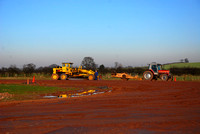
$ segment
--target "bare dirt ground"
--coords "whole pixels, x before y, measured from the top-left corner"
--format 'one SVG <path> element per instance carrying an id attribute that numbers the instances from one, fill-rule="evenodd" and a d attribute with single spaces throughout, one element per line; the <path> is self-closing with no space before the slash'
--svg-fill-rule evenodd
<path id="1" fill-rule="evenodd" d="M 112 92 L 108 92 L 104 94 L 100 94 L 75 98 L 57 99 L 52 99 L 30 100 L 24 101 L 2 102 L 0 104 L 0 133 L 48 133 L 52 134 L 57 133 L 104 133 L 112 134 L 121 133 L 200 133 L 200 82 L 177 82 L 147 81 L 121 81 L 117 80 L 107 81 L 99 81 L 75 80 L 63 81 L 41 80 L 36 82 L 40 85 L 50 86 L 77 87 L 100 86 L 107 86 L 112 88 Z M 24 82 L 23 80 L 0 80 L 0 82 L 5 84 L 12 83 L 20 84 Z"/>

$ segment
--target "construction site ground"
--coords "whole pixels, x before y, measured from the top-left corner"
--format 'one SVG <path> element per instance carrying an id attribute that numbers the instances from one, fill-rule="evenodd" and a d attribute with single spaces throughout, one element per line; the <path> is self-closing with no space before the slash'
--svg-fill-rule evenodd
<path id="1" fill-rule="evenodd" d="M 87 96 L 67 98 L 42 99 L 4 102 L 0 102 L 0 133 L 10 133 L 8 134 L 17 133 L 48 133 L 52 134 L 57 133 L 86 133 L 90 134 L 97 133 L 107 134 L 126 133 L 200 133 L 200 82 L 179 82 L 181 81 L 174 82 L 152 81 L 129 81 L 113 80 L 109 81 L 103 80 L 98 81 L 78 80 L 55 81 L 51 80 L 36 80 L 36 84 L 43 86 L 74 87 L 80 88 L 81 87 L 108 87 L 112 90 L 106 93 Z M 0 80 L 0 84 L 21 84 L 25 82 L 24 80 Z"/>

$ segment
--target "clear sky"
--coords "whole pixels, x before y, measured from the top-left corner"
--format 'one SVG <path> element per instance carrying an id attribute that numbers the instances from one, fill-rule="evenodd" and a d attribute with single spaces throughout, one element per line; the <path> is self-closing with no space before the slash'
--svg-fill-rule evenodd
<path id="1" fill-rule="evenodd" d="M 34 63 L 37 67 L 42 66 L 47 66 L 51 64 L 60 64 L 68 61 L 73 62 L 77 65 L 80 65 L 83 58 L 89 56 L 94 58 L 95 62 L 99 65 L 103 64 L 106 66 L 114 66 L 114 62 L 118 62 L 125 66 L 139 66 L 146 65 L 151 62 L 167 63 L 172 62 L 179 61 L 184 58 L 188 58 L 190 62 L 200 62 L 200 0 L 0 0 L 0 67 L 8 67 L 14 64 L 21 68 L 23 64 Z"/>

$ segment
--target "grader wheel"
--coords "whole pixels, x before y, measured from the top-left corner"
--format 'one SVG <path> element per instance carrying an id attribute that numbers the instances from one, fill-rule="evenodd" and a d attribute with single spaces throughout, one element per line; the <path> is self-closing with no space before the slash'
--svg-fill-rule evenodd
<path id="1" fill-rule="evenodd" d="M 90 74 L 88 77 L 88 80 L 94 80 L 94 75 Z"/>
<path id="2" fill-rule="evenodd" d="M 51 80 L 58 80 L 59 76 L 58 74 L 52 74 L 51 78 L 53 79 Z"/>
<path id="3" fill-rule="evenodd" d="M 64 73 L 63 72 L 60 76 L 61 81 L 62 80 L 66 80 L 67 79 L 67 75 Z"/>

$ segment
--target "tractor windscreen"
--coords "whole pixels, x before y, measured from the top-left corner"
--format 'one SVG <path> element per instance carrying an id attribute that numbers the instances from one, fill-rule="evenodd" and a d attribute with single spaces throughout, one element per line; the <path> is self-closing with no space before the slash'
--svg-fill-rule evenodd
<path id="1" fill-rule="evenodd" d="M 161 65 L 158 64 L 157 67 L 158 65 L 158 70 L 162 70 Z"/>

